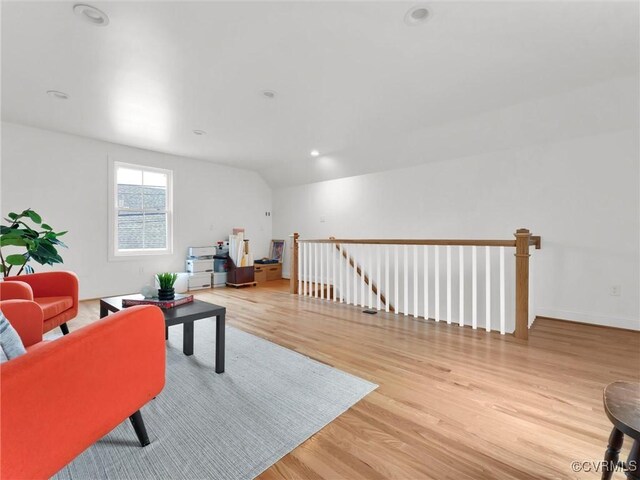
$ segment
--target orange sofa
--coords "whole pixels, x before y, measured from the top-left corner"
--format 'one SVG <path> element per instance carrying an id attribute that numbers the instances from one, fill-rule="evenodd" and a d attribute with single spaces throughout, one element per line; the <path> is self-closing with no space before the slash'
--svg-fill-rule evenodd
<path id="1" fill-rule="evenodd" d="M 0 302 L 0 308 L 18 333 L 27 349 L 27 353 L 0 365 L 1 390 L 0 437 L 0 478 L 13 480 L 49 478 L 86 449 L 129 417 L 143 447 L 149 442 L 140 411 L 141 407 L 161 392 L 165 381 L 165 360 L 164 317 L 160 309 L 154 306 L 132 307 L 97 321 L 68 335 L 52 341 L 42 341 L 42 306 L 28 300 L 10 300 Z"/>
<path id="2" fill-rule="evenodd" d="M 65 335 L 69 333 L 66 322 L 76 317 L 78 312 L 78 279 L 74 273 L 63 271 L 51 271 L 4 278 L 5 282 L 0 283 L 0 300 L 19 299 L 32 300 L 39 304 L 43 311 L 43 332 L 45 333 L 59 326 Z"/>

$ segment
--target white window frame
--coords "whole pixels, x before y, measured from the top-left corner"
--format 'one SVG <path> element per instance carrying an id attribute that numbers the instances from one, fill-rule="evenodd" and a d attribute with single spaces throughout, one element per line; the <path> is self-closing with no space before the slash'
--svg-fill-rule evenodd
<path id="1" fill-rule="evenodd" d="M 129 260 L 136 257 L 144 257 L 166 255 L 171 255 L 173 252 L 173 171 L 160 168 L 109 160 L 109 197 L 108 201 L 109 207 L 109 261 L 125 260 Z M 146 249 L 118 250 L 118 227 L 117 220 L 118 216 L 117 197 L 117 172 L 118 168 L 127 168 L 163 174 L 167 176 L 167 203 L 166 207 L 167 221 L 167 247 L 162 249 Z"/>

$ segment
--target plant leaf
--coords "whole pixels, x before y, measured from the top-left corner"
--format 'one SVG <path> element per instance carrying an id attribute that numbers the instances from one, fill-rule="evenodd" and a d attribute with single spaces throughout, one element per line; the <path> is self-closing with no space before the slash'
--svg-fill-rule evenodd
<path id="1" fill-rule="evenodd" d="M 13 254 L 6 257 L 5 262 L 10 265 L 20 266 L 24 264 L 25 262 L 25 256 L 21 254 Z"/>
<path id="2" fill-rule="evenodd" d="M 51 231 L 52 229 L 52 227 L 45 223 L 42 223 L 41 227 L 45 230 Z"/>
<path id="3" fill-rule="evenodd" d="M 11 212 L 8 214 L 8 218 L 12 220 L 16 220 L 19 216 L 15 212 Z"/>
<path id="4" fill-rule="evenodd" d="M 20 247 L 22 246 L 26 246 L 26 242 L 22 238 L 16 237 L 9 237 L 5 238 L 3 237 L 1 238 L 0 239 L 0 247 L 9 246 L 16 246 Z"/>
<path id="5" fill-rule="evenodd" d="M 30 210 L 26 210 L 26 213 L 28 216 L 34 223 L 39 224 L 43 221 L 42 220 L 39 214 L 38 215 L 35 211 L 28 209 Z"/>

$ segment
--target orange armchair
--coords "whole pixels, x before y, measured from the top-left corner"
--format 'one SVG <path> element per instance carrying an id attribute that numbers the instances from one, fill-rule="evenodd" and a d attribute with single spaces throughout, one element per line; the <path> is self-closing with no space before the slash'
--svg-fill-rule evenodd
<path id="1" fill-rule="evenodd" d="M 76 317 L 78 312 L 78 279 L 74 273 L 63 271 L 51 271 L 10 277 L 6 277 L 4 282 L 0 283 L 0 300 L 17 299 L 33 300 L 41 306 L 43 313 L 43 334 L 59 326 L 65 335 L 69 333 L 66 322 Z"/>
<path id="2" fill-rule="evenodd" d="M 2 379 L 0 425 L 0 477 L 4 479 L 44 479 L 52 476 L 87 448 L 129 417 L 142 446 L 150 444 L 140 412 L 140 408 L 162 391 L 165 380 L 165 359 L 164 316 L 159 308 L 152 306 L 132 307 L 100 320 L 59 339 L 41 342 L 42 308 L 28 300 L 0 301 L 0 308 L 20 335 L 27 348 L 27 353 L 0 365 L 0 375 Z"/>

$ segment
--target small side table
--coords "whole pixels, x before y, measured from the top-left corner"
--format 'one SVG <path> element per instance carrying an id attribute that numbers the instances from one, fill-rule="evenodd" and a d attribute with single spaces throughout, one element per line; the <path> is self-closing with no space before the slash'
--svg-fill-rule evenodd
<path id="1" fill-rule="evenodd" d="M 603 466 L 602 480 L 610 480 L 618 464 L 619 454 L 624 441 L 624 435 L 631 437 L 634 441 L 625 466 L 625 473 L 628 479 L 640 480 L 640 383 L 626 382 L 614 382 L 605 387 L 603 394 L 604 411 L 614 426 L 610 435 L 604 459 L 606 463 Z"/>

